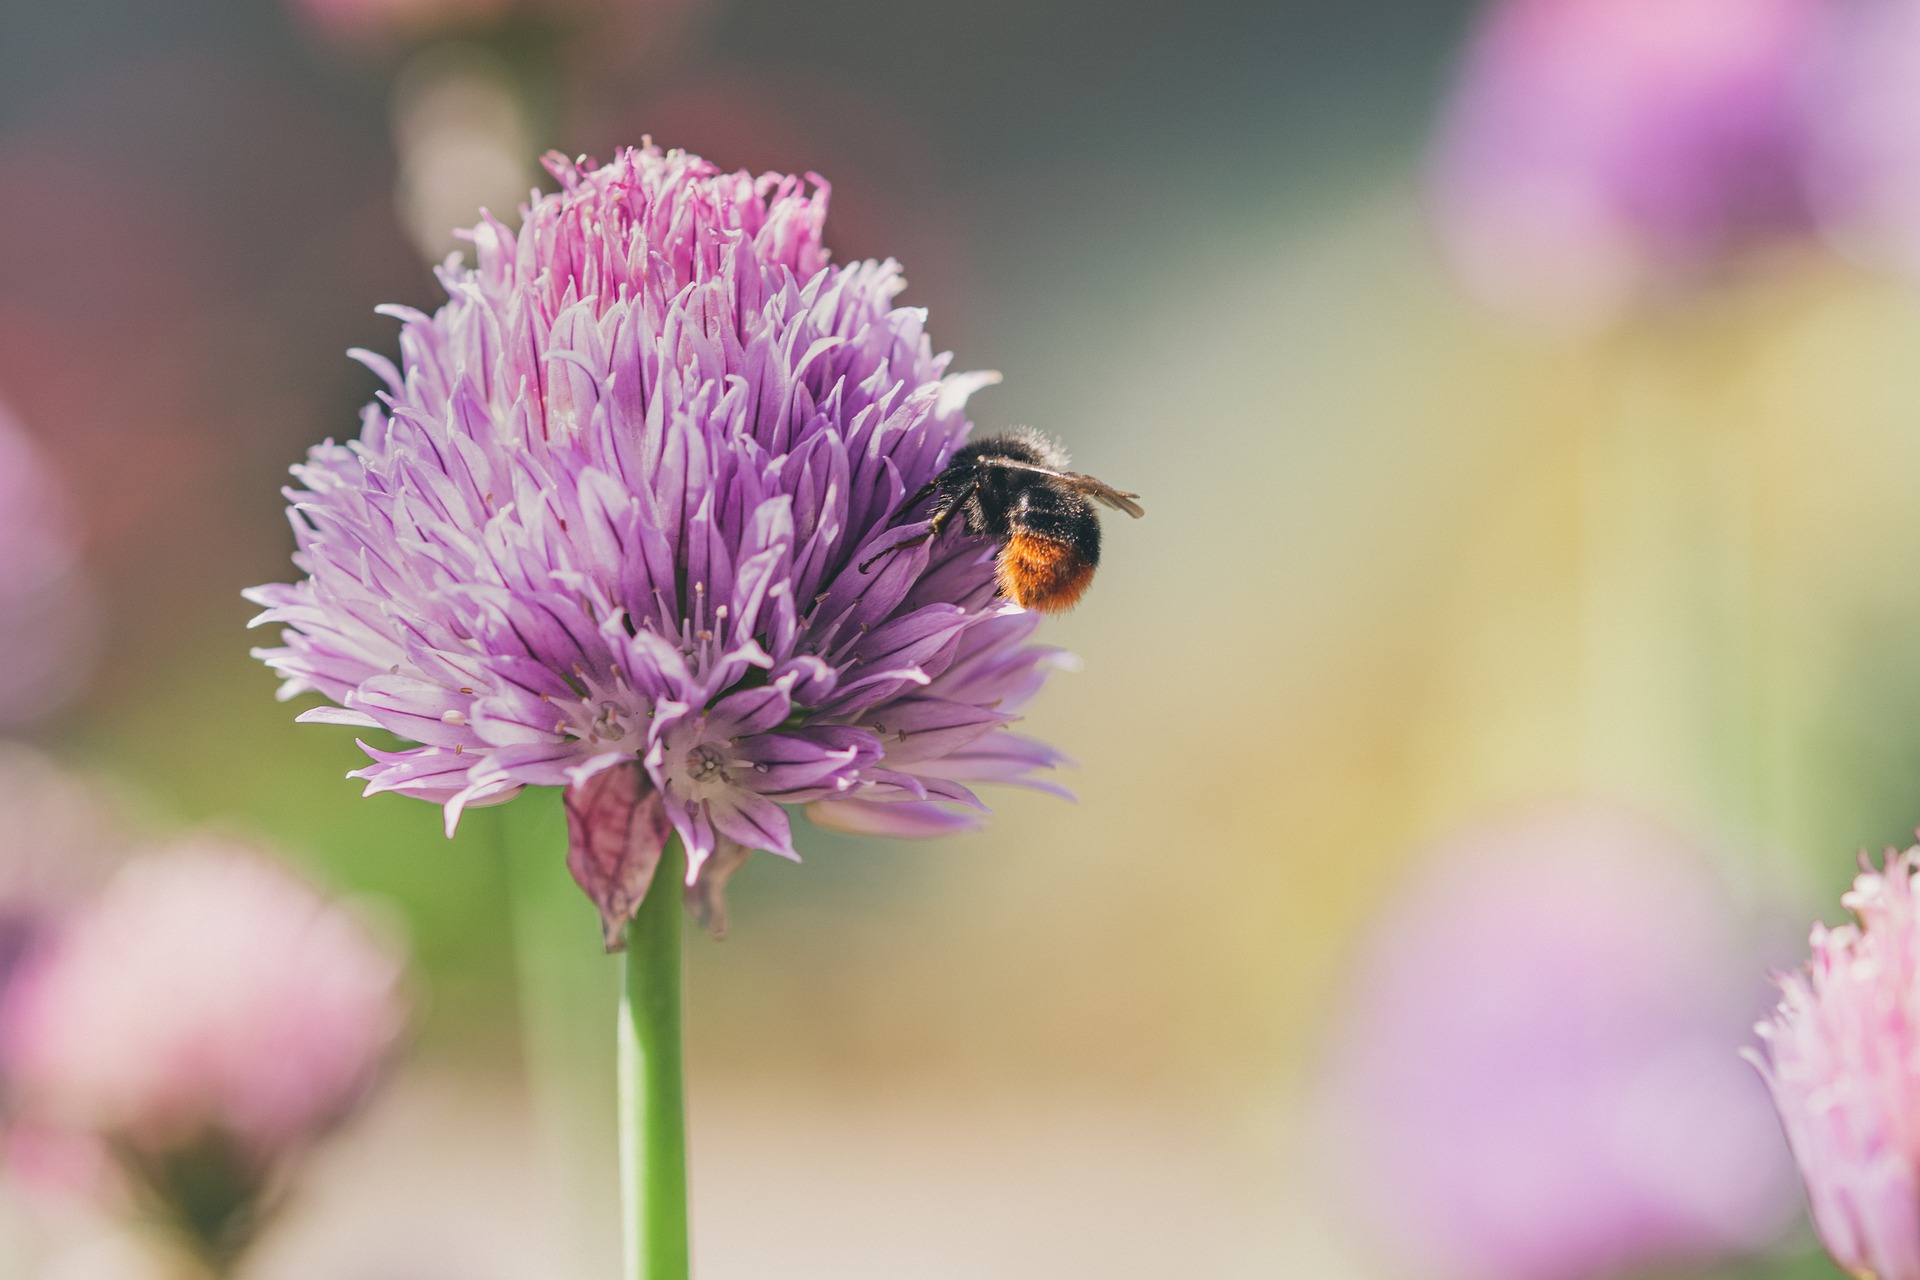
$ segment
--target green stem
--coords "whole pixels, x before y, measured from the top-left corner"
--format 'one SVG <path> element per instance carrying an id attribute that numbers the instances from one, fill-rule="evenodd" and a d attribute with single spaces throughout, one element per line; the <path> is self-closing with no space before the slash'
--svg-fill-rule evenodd
<path id="1" fill-rule="evenodd" d="M 625 1280 L 688 1280 L 689 1264 L 684 1097 L 681 1030 L 681 891 L 686 859 L 678 836 L 667 841 L 646 897 L 628 928 L 624 986 L 617 1029 Z"/>

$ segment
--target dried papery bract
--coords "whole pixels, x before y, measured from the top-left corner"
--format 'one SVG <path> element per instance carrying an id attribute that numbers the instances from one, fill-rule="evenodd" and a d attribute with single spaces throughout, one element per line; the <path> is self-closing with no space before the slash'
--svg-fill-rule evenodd
<path id="1" fill-rule="evenodd" d="M 140 1200 L 208 1262 L 224 1268 L 253 1241 L 300 1156 L 359 1106 L 399 1038 L 405 1023 L 401 958 L 350 913 L 253 849 L 199 840 L 133 861 L 31 957 L 8 993 L 0 1028 L 1 1066 L 22 1116 L 45 1129 L 96 1139 L 110 1151 Z"/>
<path id="2" fill-rule="evenodd" d="M 1832 928 L 1815 924 L 1808 964 L 1781 979 L 1782 1001 L 1772 1017 L 1757 1028 L 1764 1046 L 1753 1058 L 1767 1081 L 1806 1184 L 1816 1229 L 1835 1260 L 1852 1273 L 1881 1280 L 1920 1280 L 1920 910 L 1914 880 L 1920 849 L 1888 854 L 1882 871 L 1865 866 L 1842 901 L 1858 921 Z"/>
<path id="3" fill-rule="evenodd" d="M 697 910 L 721 919 L 720 883 L 754 849 L 793 857 L 788 809 L 801 805 L 832 827 L 933 835 L 978 821 L 977 781 L 1039 784 L 1058 756 L 1008 728 L 1060 655 L 1027 642 L 1038 619 L 995 595 L 992 544 L 954 532 L 859 568 L 878 551 L 925 529 L 900 511 L 966 438 L 965 401 L 994 374 L 951 375 L 924 333 L 924 312 L 892 305 L 904 282 L 894 262 L 831 266 L 821 240 L 828 190 L 819 180 L 722 172 L 693 156 L 646 147 L 602 165 L 548 158 L 561 190 L 532 201 L 517 233 L 489 218 L 471 231 L 476 263 L 441 270 L 449 301 L 431 316 L 401 308 L 401 362 L 363 355 L 389 384 L 352 444 L 315 447 L 292 494 L 302 582 L 250 591 L 286 639 L 260 656 L 284 676 L 283 697 L 317 691 L 332 702 L 300 718 L 384 730 L 421 745 L 394 751 L 368 744 L 367 792 L 394 791 L 444 805 L 450 830 L 466 806 L 504 801 L 526 785 L 569 787 L 573 870 L 617 940 L 669 832 L 683 841 Z"/>

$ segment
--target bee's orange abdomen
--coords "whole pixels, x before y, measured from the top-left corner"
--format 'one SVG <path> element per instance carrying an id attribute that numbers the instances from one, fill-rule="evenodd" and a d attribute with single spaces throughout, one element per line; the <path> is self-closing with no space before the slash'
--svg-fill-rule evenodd
<path id="1" fill-rule="evenodd" d="M 997 580 L 1002 593 L 1023 607 L 1048 612 L 1066 610 L 1076 603 L 1091 581 L 1095 567 L 1069 543 L 1016 531 L 1003 546 L 997 560 Z"/>

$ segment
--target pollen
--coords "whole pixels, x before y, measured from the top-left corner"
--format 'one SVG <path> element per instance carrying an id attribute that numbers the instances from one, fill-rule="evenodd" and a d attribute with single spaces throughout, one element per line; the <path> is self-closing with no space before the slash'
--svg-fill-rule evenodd
<path id="1" fill-rule="evenodd" d="M 1095 567 L 1069 543 L 1026 533 L 1015 533 L 1007 540 L 997 560 L 997 580 L 1002 593 L 1023 607 L 1045 612 L 1063 611 L 1074 606 L 1091 581 Z"/>

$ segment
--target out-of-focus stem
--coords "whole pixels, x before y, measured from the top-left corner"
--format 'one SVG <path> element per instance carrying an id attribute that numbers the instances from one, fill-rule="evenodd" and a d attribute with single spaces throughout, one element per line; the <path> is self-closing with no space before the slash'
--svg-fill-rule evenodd
<path id="1" fill-rule="evenodd" d="M 626 1280 L 688 1280 L 689 1262 L 681 1004 L 681 892 L 686 862 L 679 838 L 668 840 L 647 895 L 628 930 L 624 985 L 618 1019 L 619 1097 Z"/>
<path id="2" fill-rule="evenodd" d="M 546 1162 L 563 1252 L 551 1262 L 556 1275 L 587 1277 L 618 1275 L 620 1248 L 618 1236 L 619 1209 L 615 1045 L 606 1035 L 607 1012 L 619 1001 L 623 966 L 609 963 L 603 948 L 598 914 L 565 867 L 564 846 L 556 843 L 566 821 L 558 788 L 531 788 L 508 805 L 468 813 L 460 838 L 496 835 L 509 878 L 524 1053 L 530 1096 Z"/>

